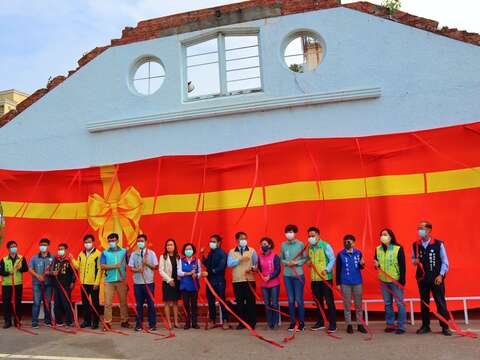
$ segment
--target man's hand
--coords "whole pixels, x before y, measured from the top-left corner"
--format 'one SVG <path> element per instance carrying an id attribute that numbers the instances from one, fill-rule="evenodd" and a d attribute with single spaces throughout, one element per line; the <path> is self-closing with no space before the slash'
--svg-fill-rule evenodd
<path id="1" fill-rule="evenodd" d="M 171 280 L 169 283 L 169 284 L 171 287 L 175 287 L 175 283 L 174 280 Z"/>
<path id="2" fill-rule="evenodd" d="M 205 248 L 202 247 L 200 250 L 200 254 L 203 255 L 204 255 L 205 251 Z"/>
<path id="3" fill-rule="evenodd" d="M 323 278 L 326 278 L 327 274 L 326 270 L 325 269 L 321 271 L 320 274 Z"/>
<path id="4" fill-rule="evenodd" d="M 208 277 L 208 272 L 207 271 L 203 271 L 202 274 L 203 277 Z"/>
<path id="5" fill-rule="evenodd" d="M 250 258 L 248 256 L 242 255 L 242 257 L 240 259 L 241 262 L 246 261 L 248 261 Z"/>
<path id="6" fill-rule="evenodd" d="M 340 292 L 341 290 L 341 285 L 337 285 L 337 288 Z"/>
<path id="7" fill-rule="evenodd" d="M 39 282 L 44 282 L 44 280 L 45 280 L 43 275 L 37 274 L 36 275 L 37 280 L 41 281 Z"/>
<path id="8" fill-rule="evenodd" d="M 121 263 L 117 263 L 114 265 L 114 269 L 121 269 Z"/>
<path id="9" fill-rule="evenodd" d="M 435 285 L 441 285 L 443 281 L 443 277 L 442 275 L 438 275 L 435 279 Z"/>

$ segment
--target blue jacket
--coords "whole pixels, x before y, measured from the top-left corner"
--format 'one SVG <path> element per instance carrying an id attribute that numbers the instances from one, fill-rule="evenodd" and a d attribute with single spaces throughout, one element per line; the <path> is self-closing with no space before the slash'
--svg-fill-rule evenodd
<path id="1" fill-rule="evenodd" d="M 345 249 L 338 253 L 336 263 L 336 281 L 337 285 L 357 285 L 362 284 L 362 278 L 361 271 L 363 268 L 363 266 L 359 264 L 363 256 L 361 252 L 354 248 L 352 252 L 350 253 Z"/>
<path id="2" fill-rule="evenodd" d="M 220 248 L 215 249 L 210 251 L 207 258 L 203 257 L 203 265 L 205 266 L 205 270 L 209 273 L 207 279 L 212 282 L 218 283 L 219 282 L 225 282 L 225 271 L 227 264 L 227 256 L 225 252 Z"/>
<path id="3" fill-rule="evenodd" d="M 200 261 L 193 257 L 190 264 L 184 256 L 179 262 L 178 276 L 180 277 L 180 291 L 184 291 L 193 292 L 198 291 L 199 287 L 198 276 L 201 272 L 201 268 Z M 194 269 L 197 276 L 194 281 L 192 275 L 184 275 L 184 273 L 193 271 Z"/>

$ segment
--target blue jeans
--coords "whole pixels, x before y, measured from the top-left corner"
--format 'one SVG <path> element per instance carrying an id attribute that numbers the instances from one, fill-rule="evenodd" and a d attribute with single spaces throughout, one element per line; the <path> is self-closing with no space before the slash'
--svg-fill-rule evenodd
<path id="1" fill-rule="evenodd" d="M 32 325 L 38 325 L 38 319 L 40 310 L 40 306 L 43 301 L 43 305 L 45 316 L 45 324 L 51 324 L 51 317 L 50 308 L 52 297 L 52 286 L 48 285 L 36 284 L 32 284 L 33 295 L 32 318 Z M 48 303 L 46 305 L 44 300 Z"/>
<path id="2" fill-rule="evenodd" d="M 155 305 L 153 300 L 149 294 L 144 284 L 134 284 L 134 293 L 136 301 L 136 307 L 138 315 L 136 319 L 136 327 L 141 327 L 143 322 L 143 306 L 146 301 L 148 310 L 148 317 L 149 327 L 152 328 L 156 326 L 156 316 Z M 147 284 L 151 294 L 154 295 L 154 284 Z"/>
<path id="3" fill-rule="evenodd" d="M 397 302 L 398 312 L 397 325 L 399 329 L 405 330 L 406 320 L 406 308 L 403 302 L 404 298 L 403 290 L 392 282 L 381 282 L 381 288 L 384 301 L 385 305 L 385 315 L 387 326 L 393 326 L 395 322 L 395 314 L 393 306 L 393 299 L 395 298 L 396 304 Z M 387 288 L 397 296 L 395 296 L 385 289 Z"/>
<path id="4" fill-rule="evenodd" d="M 272 328 L 277 326 L 279 323 L 279 313 L 270 309 L 279 309 L 279 304 L 278 302 L 280 287 L 278 284 L 277 286 L 270 288 L 262 288 L 262 292 L 263 294 L 267 321 L 267 325 Z"/>
<path id="5" fill-rule="evenodd" d="M 298 319 L 300 323 L 304 323 L 304 286 L 305 282 L 304 275 L 300 275 L 300 279 L 295 276 L 284 276 L 284 282 L 287 294 L 290 318 L 290 322 L 294 323 L 296 318 L 295 313 L 295 303 L 298 307 Z"/>

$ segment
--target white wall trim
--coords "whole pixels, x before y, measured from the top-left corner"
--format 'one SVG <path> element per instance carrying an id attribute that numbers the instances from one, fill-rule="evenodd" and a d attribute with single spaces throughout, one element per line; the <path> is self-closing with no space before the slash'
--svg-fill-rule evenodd
<path id="1" fill-rule="evenodd" d="M 95 122 L 91 122 L 86 125 L 87 130 L 92 133 L 111 130 L 133 127 L 159 124 L 172 122 L 241 114 L 262 111 L 267 111 L 280 109 L 313 105 L 319 104 L 340 102 L 362 100 L 379 98 L 381 95 L 381 87 L 372 87 L 370 88 L 365 88 L 326 92 L 309 94 L 294 96 L 281 97 L 244 102 L 237 104 L 208 107 L 176 112 L 162 113 L 138 117 L 134 117 L 102 121 Z"/>

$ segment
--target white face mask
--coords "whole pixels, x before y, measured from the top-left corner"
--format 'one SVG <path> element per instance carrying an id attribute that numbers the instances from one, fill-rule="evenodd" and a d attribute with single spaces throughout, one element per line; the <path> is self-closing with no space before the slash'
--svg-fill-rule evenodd
<path id="1" fill-rule="evenodd" d="M 61 258 L 62 257 L 65 255 L 65 250 L 58 250 L 58 254 Z"/>
<path id="2" fill-rule="evenodd" d="M 391 240 L 390 236 L 388 235 L 381 235 L 380 240 L 383 244 L 387 245 L 390 244 Z"/>
<path id="3" fill-rule="evenodd" d="M 239 241 L 239 245 L 241 248 L 245 248 L 247 245 L 247 241 L 246 239 L 242 239 Z"/>
<path id="4" fill-rule="evenodd" d="M 91 250 L 93 248 L 93 244 L 91 243 L 85 243 L 84 246 L 86 250 Z"/>
<path id="5" fill-rule="evenodd" d="M 285 235 L 288 240 L 292 240 L 295 239 L 295 233 L 293 232 L 289 232 L 285 233 Z"/>
<path id="6" fill-rule="evenodd" d="M 310 237 L 309 236 L 308 241 L 310 245 L 314 245 L 318 242 L 317 241 L 316 237 Z"/>

